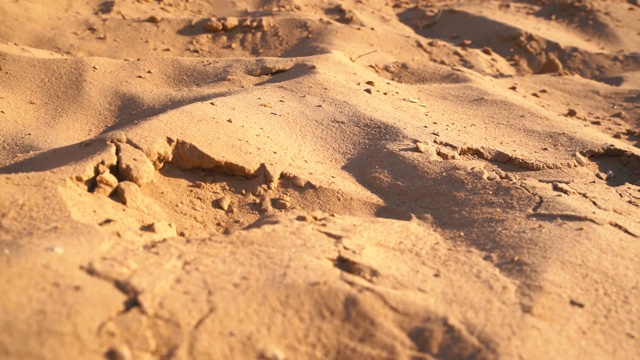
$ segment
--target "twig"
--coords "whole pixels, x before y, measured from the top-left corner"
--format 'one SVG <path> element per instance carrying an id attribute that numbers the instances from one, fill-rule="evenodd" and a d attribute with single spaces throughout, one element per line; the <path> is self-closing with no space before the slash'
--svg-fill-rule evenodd
<path id="1" fill-rule="evenodd" d="M 351 58 L 350 56 L 351 61 L 354 62 L 361 57 L 368 55 L 369 55 L 378 51 L 379 50 L 374 50 L 372 51 L 371 51 L 367 53 L 362 54 L 356 57 L 357 58 Z"/>

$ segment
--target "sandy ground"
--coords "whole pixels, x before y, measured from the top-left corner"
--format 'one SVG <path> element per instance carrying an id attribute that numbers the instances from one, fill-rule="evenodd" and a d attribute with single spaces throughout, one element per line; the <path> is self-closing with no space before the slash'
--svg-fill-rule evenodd
<path id="1" fill-rule="evenodd" d="M 0 0 L 0 357 L 6 359 L 640 359 L 640 10 L 637 1 L 235 0 Z"/>

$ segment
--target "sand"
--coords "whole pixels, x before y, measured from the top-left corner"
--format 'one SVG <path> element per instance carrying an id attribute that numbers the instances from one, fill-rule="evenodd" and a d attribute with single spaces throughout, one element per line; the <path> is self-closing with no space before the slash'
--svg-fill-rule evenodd
<path id="1" fill-rule="evenodd" d="M 0 358 L 9 359 L 640 359 L 640 8 L 637 1 L 620 1 L 214 0 L 0 0 Z"/>

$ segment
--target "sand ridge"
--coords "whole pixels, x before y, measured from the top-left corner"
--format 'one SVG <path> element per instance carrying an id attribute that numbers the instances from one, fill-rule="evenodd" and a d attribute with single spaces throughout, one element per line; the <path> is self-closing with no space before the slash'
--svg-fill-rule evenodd
<path id="1" fill-rule="evenodd" d="M 640 354 L 639 264 L 640 210 L 639 92 L 640 86 L 640 8 L 632 1 L 270 1 L 165 0 L 67 1 L 0 1 L 0 290 L 0 355 L 4 358 L 104 358 L 111 359 L 290 358 L 497 359 L 637 358 Z"/>

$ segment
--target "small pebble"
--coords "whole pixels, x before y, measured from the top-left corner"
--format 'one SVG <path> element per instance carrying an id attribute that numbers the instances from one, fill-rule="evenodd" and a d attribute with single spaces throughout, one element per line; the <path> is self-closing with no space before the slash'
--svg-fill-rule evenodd
<path id="1" fill-rule="evenodd" d="M 292 180 L 292 183 L 294 187 L 300 188 L 304 188 L 306 183 L 307 182 L 303 179 L 297 176 L 294 176 Z"/>
<path id="2" fill-rule="evenodd" d="M 273 205 L 276 209 L 285 210 L 291 208 L 292 205 L 289 198 L 284 196 L 283 197 L 276 199 L 275 200 Z"/>
<path id="3" fill-rule="evenodd" d="M 153 23 L 159 23 L 161 20 L 161 18 L 153 15 L 149 17 L 144 21 L 148 22 Z"/>
<path id="4" fill-rule="evenodd" d="M 548 59 L 547 59 L 543 65 L 541 67 L 538 72 L 538 74 L 543 74 L 558 73 L 562 71 L 563 67 L 562 63 L 556 58 L 552 57 Z"/>
<path id="5" fill-rule="evenodd" d="M 626 113 L 622 112 L 618 112 L 611 115 L 612 118 L 616 118 L 625 119 L 626 117 Z"/>
<path id="6" fill-rule="evenodd" d="M 57 246 L 53 246 L 55 247 L 49 247 L 45 250 L 48 252 L 49 252 L 60 255 L 63 254 L 64 254 L 64 248 Z"/>
<path id="7" fill-rule="evenodd" d="M 259 206 L 259 211 L 262 213 L 270 213 L 273 209 L 269 200 L 270 199 L 265 198 L 261 200 Z"/>
<path id="8" fill-rule="evenodd" d="M 577 152 L 576 152 L 575 156 L 575 160 L 578 165 L 583 166 L 583 167 L 587 165 L 587 160 L 584 156 Z"/>
<path id="9" fill-rule="evenodd" d="M 212 33 L 219 32 L 223 30 L 223 26 L 221 22 L 220 22 L 216 19 L 212 18 L 207 21 L 203 26 L 203 30 L 207 32 Z"/>
<path id="10" fill-rule="evenodd" d="M 125 345 L 118 345 L 120 346 L 115 346 L 110 348 L 105 354 L 106 358 L 110 360 L 128 360 L 132 359 L 132 354 L 129 348 Z"/>
<path id="11" fill-rule="evenodd" d="M 96 177 L 97 186 L 94 193 L 103 195 L 108 196 L 114 191 L 118 184 L 118 179 L 114 175 L 109 172 L 104 172 Z"/>
<path id="12" fill-rule="evenodd" d="M 239 25 L 239 21 L 238 18 L 234 17 L 228 17 L 221 20 L 223 28 L 225 31 L 229 31 L 234 29 Z"/>
<path id="13" fill-rule="evenodd" d="M 143 196 L 138 185 L 133 182 L 129 181 L 124 181 L 119 183 L 116 189 L 118 195 L 120 199 L 125 205 L 129 207 L 142 205 L 142 200 Z"/>
<path id="14" fill-rule="evenodd" d="M 225 196 L 220 198 L 216 201 L 218 207 L 223 210 L 226 211 L 228 210 L 230 205 L 231 205 L 231 200 L 229 197 Z"/>
<path id="15" fill-rule="evenodd" d="M 160 221 L 158 222 L 154 222 L 151 226 L 151 230 L 155 233 L 164 237 L 173 237 L 177 236 L 177 231 L 175 225 L 171 223 L 164 221 Z"/>
<path id="16" fill-rule="evenodd" d="M 270 349 L 265 349 L 261 351 L 258 358 L 261 360 L 285 360 L 286 358 L 282 351 L 280 349 L 274 348 L 268 348 Z"/>

